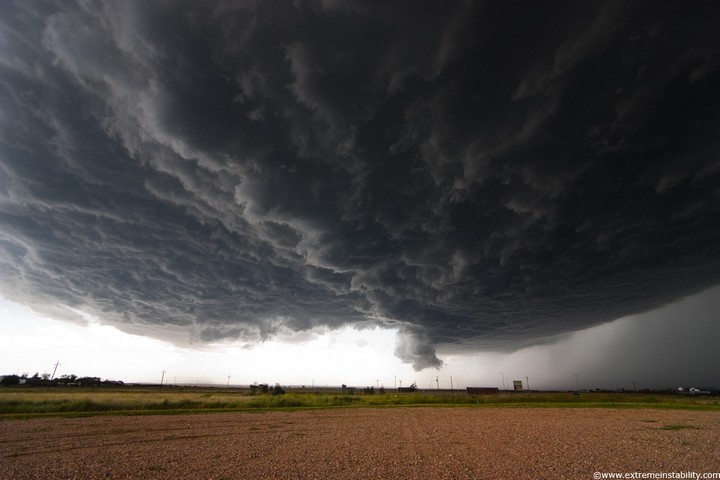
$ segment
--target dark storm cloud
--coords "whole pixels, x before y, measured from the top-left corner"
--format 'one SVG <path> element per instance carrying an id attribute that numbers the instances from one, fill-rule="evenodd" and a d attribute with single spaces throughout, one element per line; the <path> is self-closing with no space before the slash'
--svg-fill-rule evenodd
<path id="1" fill-rule="evenodd" d="M 435 350 L 511 349 L 659 306 L 718 283 L 720 262 L 720 169 L 718 158 L 720 57 L 719 10 L 715 3 L 598 3 L 432 2 L 419 3 L 315 2 L 5 2 L 0 6 L 1 198 L 2 294 L 35 305 L 69 305 L 128 329 L 169 337 L 173 331 L 204 341 L 238 337 L 253 342 L 280 334 L 353 324 L 382 325 L 400 330 L 396 355 L 418 368 L 442 365 Z"/>

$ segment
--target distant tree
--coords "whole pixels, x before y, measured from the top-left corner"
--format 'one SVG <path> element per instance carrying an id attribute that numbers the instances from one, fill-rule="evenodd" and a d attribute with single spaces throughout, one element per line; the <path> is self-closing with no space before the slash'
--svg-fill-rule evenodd
<path id="1" fill-rule="evenodd" d="M 101 384 L 101 379 L 98 377 L 79 377 L 81 378 L 77 378 L 77 383 L 81 386 L 100 386 Z"/>
<path id="2" fill-rule="evenodd" d="M 258 391 L 259 387 L 258 385 L 254 383 L 255 384 L 250 385 L 250 390 L 252 395 L 256 395 Z"/>
<path id="3" fill-rule="evenodd" d="M 69 374 L 71 375 L 63 375 L 57 379 L 55 379 L 55 383 L 62 385 L 74 384 L 77 380 L 77 376 L 73 374 Z"/>
<path id="4" fill-rule="evenodd" d="M 33 386 L 44 384 L 44 382 L 38 373 L 36 372 L 32 377 L 28 378 L 26 378 L 26 385 Z"/>
<path id="5" fill-rule="evenodd" d="M 117 387 L 124 386 L 124 382 L 122 381 L 106 379 L 101 382 L 102 387 L 103 386 L 110 387 Z"/>
<path id="6" fill-rule="evenodd" d="M 258 385 L 258 388 L 261 394 L 268 394 L 270 389 L 269 385 L 265 383 Z"/>
<path id="7" fill-rule="evenodd" d="M 378 391 L 379 394 L 384 395 L 386 393 L 385 390 L 384 386 L 381 386 Z"/>
<path id="8" fill-rule="evenodd" d="M 14 375 L 7 375 L 3 376 L 0 380 L 0 384 L 4 386 L 15 385 L 19 384 L 20 382 L 20 377 L 16 375 L 12 374 Z"/>
<path id="9" fill-rule="evenodd" d="M 276 383 L 272 390 L 272 395 L 281 395 L 285 393 L 285 390 L 277 383 Z"/>

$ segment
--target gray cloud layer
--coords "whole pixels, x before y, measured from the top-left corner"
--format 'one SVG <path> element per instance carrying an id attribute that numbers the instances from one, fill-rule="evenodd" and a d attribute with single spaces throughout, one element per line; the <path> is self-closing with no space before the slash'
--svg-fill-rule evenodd
<path id="1" fill-rule="evenodd" d="M 3 296 L 39 307 L 61 304 L 84 310 L 125 329 L 166 337 L 180 334 L 198 342 L 230 338 L 256 342 L 281 333 L 375 323 L 401 330 L 396 354 L 418 369 L 442 365 L 435 351 L 517 348 L 623 316 L 649 310 L 718 283 L 720 267 L 720 92 L 719 6 L 712 2 L 692 4 L 626 2 L 518 4 L 514 2 L 429 2 L 423 6 L 364 2 L 1 2 L 0 9 L 0 270 Z"/>

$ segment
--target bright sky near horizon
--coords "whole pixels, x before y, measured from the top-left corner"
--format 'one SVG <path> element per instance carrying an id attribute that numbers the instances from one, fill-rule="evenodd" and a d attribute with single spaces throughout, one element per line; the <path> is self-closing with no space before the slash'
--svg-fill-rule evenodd
<path id="1" fill-rule="evenodd" d="M 378 384 L 398 380 L 430 387 L 432 378 L 487 385 L 529 377 L 532 388 L 574 388 L 576 374 L 586 388 L 717 386 L 720 289 L 720 2 L 567 2 L 429 1 L 422 4 L 344 0 L 62 1 L 0 1 L 0 297 L 4 298 L 0 373 L 47 371 L 60 359 L 62 372 L 156 382 L 161 372 L 181 382 L 249 382 Z"/>
<path id="2" fill-rule="evenodd" d="M 159 383 L 164 369 L 166 383 L 247 385 L 253 383 L 316 386 L 347 384 L 353 386 L 403 386 L 416 382 L 419 388 L 463 388 L 467 386 L 502 386 L 503 378 L 509 389 L 513 379 L 537 389 L 574 389 L 576 373 L 583 389 L 673 388 L 692 385 L 717 388 L 720 383 L 720 361 L 710 361 L 720 334 L 720 322 L 709 332 L 704 326 L 707 321 L 715 321 L 720 310 L 720 288 L 716 288 L 656 311 L 591 328 L 558 340 L 554 343 L 527 348 L 513 353 L 490 353 L 447 356 L 444 369 L 417 372 L 391 354 L 396 341 L 395 332 L 381 329 L 357 330 L 350 328 L 318 335 L 314 339 L 301 342 L 268 341 L 251 347 L 225 342 L 193 348 L 182 348 L 160 340 L 124 333 L 115 328 L 90 321 L 84 325 L 55 320 L 32 313 L 27 307 L 0 298 L 0 328 L 3 332 L 4 347 L 0 352 L 0 374 L 51 373 L 55 363 L 60 360 L 57 375 L 95 376 L 132 383 Z M 679 354 L 686 358 L 682 363 L 676 361 Z"/>

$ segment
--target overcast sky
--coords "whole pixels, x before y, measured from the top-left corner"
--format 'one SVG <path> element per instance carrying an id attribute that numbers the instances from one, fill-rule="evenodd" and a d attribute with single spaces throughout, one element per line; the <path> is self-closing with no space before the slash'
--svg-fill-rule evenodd
<path id="1" fill-rule="evenodd" d="M 70 329 L 110 328 L 119 335 L 172 347 L 189 356 L 231 348 L 256 353 L 271 345 L 285 362 L 302 363 L 298 351 L 317 352 L 319 364 L 336 362 L 342 351 L 318 342 L 324 338 L 368 347 L 353 365 L 374 364 L 379 353 L 421 378 L 489 365 L 495 379 L 502 364 L 531 363 L 533 376 L 590 369 L 602 385 L 616 381 L 619 371 L 638 372 L 657 383 L 682 384 L 692 371 L 694 382 L 717 386 L 720 267 L 720 5 L 716 2 L 438 2 L 260 1 L 0 2 L 0 294 L 8 303 L 33 309 L 3 319 L 3 329 L 20 339 L 34 314 Z"/>

